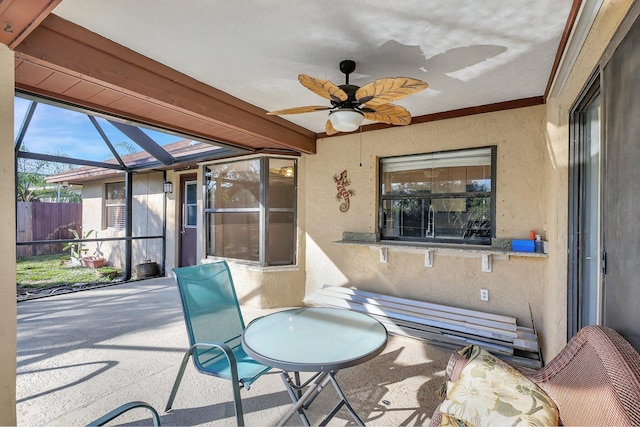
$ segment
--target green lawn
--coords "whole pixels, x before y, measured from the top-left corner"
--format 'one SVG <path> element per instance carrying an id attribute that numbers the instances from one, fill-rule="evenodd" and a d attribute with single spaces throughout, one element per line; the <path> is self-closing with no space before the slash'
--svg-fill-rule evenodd
<path id="1" fill-rule="evenodd" d="M 25 288 L 42 288 L 79 283 L 111 282 L 112 279 L 105 277 L 98 278 L 94 269 L 80 266 L 75 267 L 71 267 L 67 265 L 70 258 L 68 253 L 63 254 L 35 256 L 26 258 L 17 258 L 16 265 L 17 286 Z"/>

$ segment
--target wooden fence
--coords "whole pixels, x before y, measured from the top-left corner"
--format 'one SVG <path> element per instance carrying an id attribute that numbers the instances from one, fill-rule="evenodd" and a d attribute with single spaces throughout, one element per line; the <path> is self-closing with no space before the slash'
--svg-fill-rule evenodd
<path id="1" fill-rule="evenodd" d="M 18 242 L 26 242 L 42 240 L 71 239 L 75 237 L 69 230 L 74 229 L 82 236 L 82 203 L 55 203 L 33 202 L 17 202 L 17 210 L 16 214 L 17 232 L 16 238 Z M 48 254 L 55 254 L 63 252 L 63 244 L 17 245 L 16 250 L 18 257 L 24 257 Z"/>

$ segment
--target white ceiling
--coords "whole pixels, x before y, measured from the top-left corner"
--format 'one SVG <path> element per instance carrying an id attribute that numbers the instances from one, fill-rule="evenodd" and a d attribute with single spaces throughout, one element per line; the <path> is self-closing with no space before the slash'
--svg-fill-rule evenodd
<path id="1" fill-rule="evenodd" d="M 381 77 L 415 77 L 430 84 L 426 90 L 397 102 L 416 116 L 493 103 L 544 95 L 558 47 L 573 0 L 368 0 L 236 0 L 63 0 L 54 13 L 150 58 L 265 110 L 273 110 L 306 105 L 328 105 L 328 101 L 302 87 L 296 77 L 301 73 L 332 81 L 339 85 L 345 82 L 338 66 L 342 59 L 355 59 L 357 67 L 349 82 L 360 86 Z M 282 117 L 315 132 L 323 132 L 328 112 L 324 111 Z"/>

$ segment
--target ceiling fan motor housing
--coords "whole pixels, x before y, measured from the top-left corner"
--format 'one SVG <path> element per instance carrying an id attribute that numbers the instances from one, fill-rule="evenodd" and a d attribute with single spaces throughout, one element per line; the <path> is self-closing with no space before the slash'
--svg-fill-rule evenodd
<path id="1" fill-rule="evenodd" d="M 334 107 L 347 108 L 355 108 L 358 103 L 355 97 L 356 93 L 360 86 L 345 84 L 343 85 L 337 86 L 344 91 L 348 96 L 347 100 L 343 101 L 337 100 L 332 99 L 331 102 Z"/>

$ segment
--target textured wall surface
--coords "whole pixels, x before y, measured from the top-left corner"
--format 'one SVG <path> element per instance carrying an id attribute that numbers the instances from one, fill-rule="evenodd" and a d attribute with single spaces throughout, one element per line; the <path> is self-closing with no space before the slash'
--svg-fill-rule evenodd
<path id="1" fill-rule="evenodd" d="M 497 237 L 510 238 L 527 238 L 530 230 L 539 230 L 544 237 L 546 195 L 543 191 L 545 146 L 544 123 L 545 106 L 538 106 L 435 122 L 327 139 L 318 142 L 318 155 L 306 157 L 307 249 L 307 294 L 324 285 L 351 286 L 364 290 L 516 316 L 521 324 L 530 326 L 529 303 L 533 309 L 537 326 L 543 322 L 541 318 L 543 281 L 548 259 L 516 257 L 493 260 L 493 273 L 481 272 L 481 257 L 468 254 L 435 254 L 433 268 L 424 267 L 424 254 L 390 251 L 387 263 L 381 263 L 379 250 L 364 246 L 338 245 L 332 242 L 341 240 L 343 232 L 375 233 L 377 218 L 377 158 L 382 157 L 497 145 L 496 213 Z M 339 211 L 332 175 L 346 169 L 356 195 L 351 198 L 351 209 L 345 213 Z M 488 302 L 479 301 L 480 288 L 489 290 L 490 298 Z"/>
<path id="2" fill-rule="evenodd" d="M 14 88 L 14 54 L 4 45 L 0 43 L 0 180 L 3 190 L 0 194 L 0 231 L 3 236 L 3 243 L 0 247 L 0 263 L 2 267 L 2 284 L 0 292 L 0 341 L 2 345 L 0 353 L 0 425 L 16 425 L 15 395 L 16 375 L 16 322 L 17 308 L 15 288 L 16 279 L 15 266 L 15 231 L 16 227 L 15 210 L 15 192 L 10 190 L 15 188 L 14 170 L 13 133 L 14 128 L 13 124 L 14 108 L 13 100 Z"/>
<path id="3" fill-rule="evenodd" d="M 547 100 L 546 123 L 546 134 L 547 140 L 545 170 L 548 199 L 546 216 L 548 220 L 549 233 L 558 237 L 550 242 L 552 250 L 557 256 L 551 257 L 545 279 L 545 292 L 543 314 L 546 326 L 544 332 L 543 347 L 549 355 L 557 353 L 566 343 L 567 317 L 567 259 L 565 255 L 568 245 L 567 237 L 568 221 L 567 217 L 568 207 L 568 160 L 570 111 L 593 72 L 597 69 L 598 63 L 620 23 L 632 4 L 633 0 L 605 0 L 602 5 L 564 86 L 557 97 L 551 97 Z"/>

